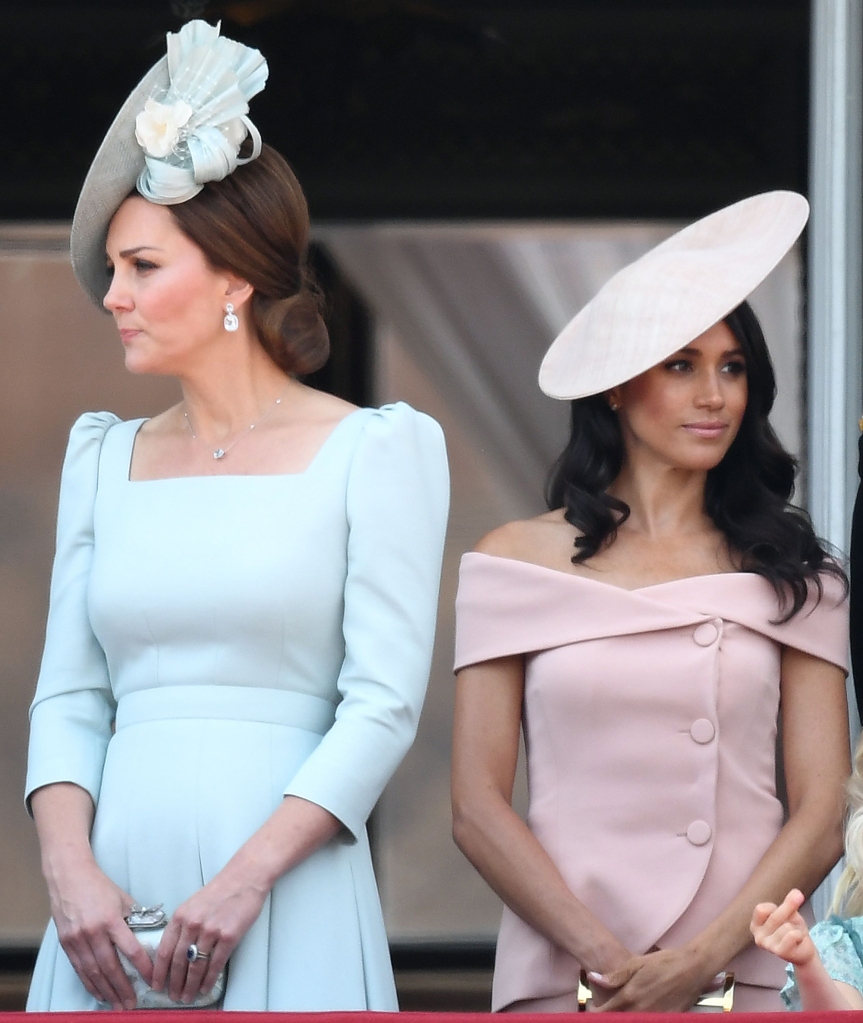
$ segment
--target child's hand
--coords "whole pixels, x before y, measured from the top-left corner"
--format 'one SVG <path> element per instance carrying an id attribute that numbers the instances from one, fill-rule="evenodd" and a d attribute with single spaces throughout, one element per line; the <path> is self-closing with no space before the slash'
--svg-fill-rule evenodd
<path id="1" fill-rule="evenodd" d="M 811 939 L 805 922 L 798 911 L 804 900 L 803 894 L 797 889 L 792 889 L 779 907 L 772 903 L 760 903 L 754 910 L 750 926 L 756 945 L 774 954 L 797 967 L 806 966 L 818 955 Z"/>

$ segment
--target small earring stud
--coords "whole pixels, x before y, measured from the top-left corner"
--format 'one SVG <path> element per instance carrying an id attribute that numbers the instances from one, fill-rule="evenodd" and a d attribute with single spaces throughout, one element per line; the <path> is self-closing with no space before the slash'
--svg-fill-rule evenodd
<path id="1" fill-rule="evenodd" d="M 614 412 L 618 411 L 619 407 L 617 403 L 613 401 L 609 401 L 609 406 L 612 412 Z"/>
<path id="2" fill-rule="evenodd" d="M 238 330 L 239 324 L 238 318 L 234 312 L 234 307 L 232 303 L 227 303 L 224 319 L 224 329 L 229 332 L 234 332 Z"/>

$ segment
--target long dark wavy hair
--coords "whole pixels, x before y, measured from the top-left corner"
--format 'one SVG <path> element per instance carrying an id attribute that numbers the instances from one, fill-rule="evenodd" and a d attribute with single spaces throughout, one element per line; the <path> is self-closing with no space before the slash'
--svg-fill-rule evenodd
<path id="1" fill-rule="evenodd" d="M 847 593 L 848 583 L 842 567 L 816 535 L 806 512 L 790 503 L 797 470 L 796 460 L 784 449 L 767 419 L 776 397 L 775 375 L 761 327 L 749 303 L 745 301 L 724 319 L 744 353 L 748 390 L 747 406 L 738 433 L 722 461 L 707 473 L 704 509 L 726 539 L 742 570 L 763 576 L 776 591 L 782 623 L 801 611 L 813 586 L 821 599 L 822 589 L 819 573 L 825 572 L 841 579 Z M 630 515 L 629 505 L 606 492 L 623 468 L 625 453 L 620 424 L 603 394 L 575 400 L 571 404 L 571 433 L 566 447 L 552 469 L 545 492 L 549 509 L 563 509 L 566 520 L 578 530 L 572 562 L 579 565 L 615 540 L 618 528 Z"/>

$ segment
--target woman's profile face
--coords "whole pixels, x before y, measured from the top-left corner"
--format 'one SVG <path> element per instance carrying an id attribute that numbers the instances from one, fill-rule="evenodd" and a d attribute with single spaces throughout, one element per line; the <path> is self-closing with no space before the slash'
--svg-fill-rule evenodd
<path id="1" fill-rule="evenodd" d="M 655 367 L 609 392 L 610 403 L 616 404 L 628 460 L 649 459 L 680 469 L 706 471 L 716 466 L 723 458 L 736 436 L 745 412 L 748 394 L 746 366 L 743 352 L 731 329 L 724 322 L 720 322 Z"/>
<path id="2" fill-rule="evenodd" d="M 238 302 L 229 294 L 233 282 L 230 275 L 213 269 L 198 246 L 181 231 L 167 208 L 138 197 L 130 197 L 121 205 L 111 221 L 106 246 L 111 285 L 104 300 L 104 307 L 113 314 L 124 346 L 126 366 L 131 372 L 182 375 L 197 361 L 210 355 L 214 344 L 235 336 L 224 332 L 223 321 L 227 301 Z"/>

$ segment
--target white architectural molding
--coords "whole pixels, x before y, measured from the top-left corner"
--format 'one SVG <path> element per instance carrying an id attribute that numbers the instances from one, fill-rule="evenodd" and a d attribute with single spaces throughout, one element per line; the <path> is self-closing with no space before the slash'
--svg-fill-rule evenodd
<path id="1" fill-rule="evenodd" d="M 819 534 L 843 551 L 847 551 L 856 481 L 857 423 L 861 413 L 861 353 L 861 186 L 861 53 L 863 49 L 863 0 L 812 0 L 812 28 L 810 139 L 810 199 L 812 210 L 809 233 L 808 330 L 808 449 L 806 481 L 809 509 Z"/>
<path id="2" fill-rule="evenodd" d="M 863 342 L 861 319 L 861 121 L 863 114 L 863 0 L 812 0 L 812 20 L 810 136 L 810 200 L 808 308 L 808 451 L 806 474 L 808 505 L 818 534 L 846 553 L 849 548 L 851 515 L 856 487 L 856 454 L 861 401 L 861 349 Z M 813 908 L 818 919 L 828 913 L 841 863 L 812 896 Z M 854 700 L 849 678 L 849 697 Z"/>

